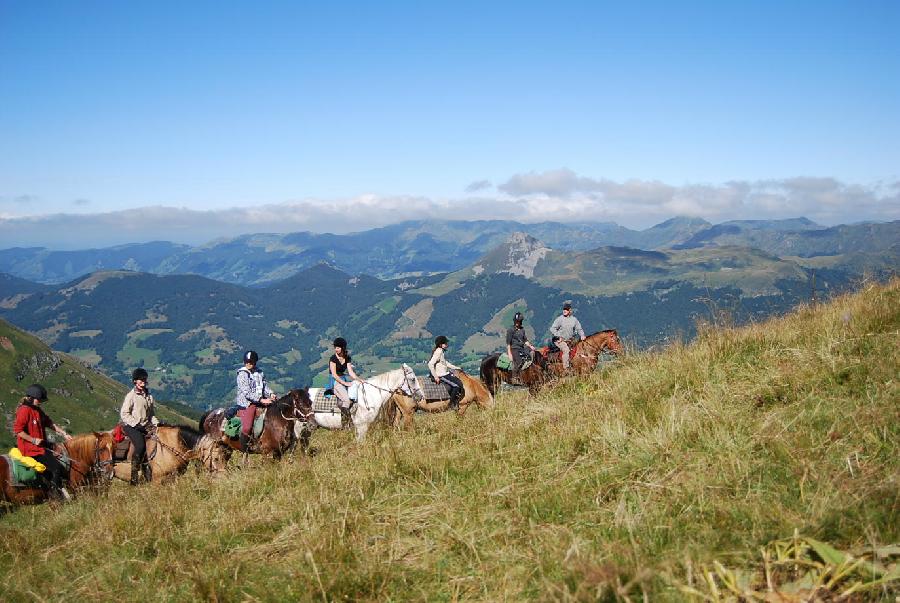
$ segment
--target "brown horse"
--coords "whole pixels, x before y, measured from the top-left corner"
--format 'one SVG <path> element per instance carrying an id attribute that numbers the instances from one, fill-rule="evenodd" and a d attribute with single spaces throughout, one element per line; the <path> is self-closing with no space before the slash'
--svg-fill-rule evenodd
<path id="1" fill-rule="evenodd" d="M 597 332 L 587 336 L 584 340 L 575 342 L 571 347 L 571 368 L 573 372 L 580 375 L 592 372 L 597 366 L 599 354 L 606 352 L 616 355 L 622 354 L 623 347 L 616 330 L 610 329 Z M 555 374 L 559 376 L 565 374 L 559 352 L 555 353 L 550 352 L 547 356 L 547 367 Z"/>
<path id="2" fill-rule="evenodd" d="M 386 409 L 388 422 L 395 426 L 401 426 L 405 428 L 412 426 L 413 418 L 416 410 L 422 410 L 426 412 L 443 412 L 449 409 L 449 397 L 443 397 L 431 399 L 427 397 L 417 401 L 401 392 L 395 392 Z M 457 370 L 456 374 L 462 382 L 464 387 L 464 396 L 459 403 L 458 416 L 463 416 L 473 402 L 483 409 L 489 408 L 493 403 L 493 396 L 483 382 L 477 378 L 469 375 L 462 370 Z M 423 391 L 428 392 L 429 388 L 423 387 Z"/>
<path id="3" fill-rule="evenodd" d="M 298 439 L 295 435 L 294 424 L 298 422 L 305 423 L 307 427 L 299 438 L 305 451 L 308 444 L 309 434 L 315 427 L 314 413 L 311 400 L 306 389 L 293 389 L 267 407 L 262 433 L 259 438 L 251 440 L 248 452 L 266 455 L 278 459 L 294 447 Z M 240 451 L 240 441 L 236 438 L 230 438 L 224 435 L 223 428 L 225 421 L 225 408 L 218 408 L 204 414 L 199 421 L 200 430 L 234 450 Z"/>
<path id="4" fill-rule="evenodd" d="M 220 442 L 187 426 L 161 425 L 146 438 L 146 454 L 151 470 L 152 482 L 158 483 L 170 476 L 184 471 L 190 461 L 197 460 L 211 472 L 224 470 L 227 454 Z M 128 482 L 131 477 L 131 462 L 129 458 L 115 462 L 115 477 Z M 131 449 L 127 454 L 130 458 Z"/>
<path id="5" fill-rule="evenodd" d="M 88 487 L 98 486 L 109 481 L 112 477 L 112 459 L 114 442 L 111 434 L 104 432 L 94 432 L 75 436 L 60 446 L 70 460 L 68 483 L 76 493 Z M 11 473 L 12 469 L 4 457 L 0 461 L 0 501 L 18 505 L 38 503 L 48 498 L 48 489 L 41 484 L 18 486 L 12 485 Z"/>

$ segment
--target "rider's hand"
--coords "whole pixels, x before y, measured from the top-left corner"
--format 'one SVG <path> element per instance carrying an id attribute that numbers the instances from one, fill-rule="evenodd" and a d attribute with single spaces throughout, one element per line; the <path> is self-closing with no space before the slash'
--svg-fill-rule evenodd
<path id="1" fill-rule="evenodd" d="M 62 435 L 65 441 L 70 441 L 72 438 L 73 437 L 69 434 L 64 432 Z"/>
<path id="2" fill-rule="evenodd" d="M 151 417 L 151 424 L 154 426 L 158 426 L 159 424 L 159 420 L 156 416 L 152 416 L 154 417 Z"/>

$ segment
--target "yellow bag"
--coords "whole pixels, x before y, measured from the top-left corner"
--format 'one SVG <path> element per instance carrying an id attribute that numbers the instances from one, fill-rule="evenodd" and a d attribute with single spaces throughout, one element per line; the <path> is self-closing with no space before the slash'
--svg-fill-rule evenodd
<path id="1" fill-rule="evenodd" d="M 45 465 L 35 460 L 34 458 L 22 455 L 18 448 L 15 447 L 10 449 L 9 456 L 17 461 L 39 473 L 43 473 L 46 469 Z"/>

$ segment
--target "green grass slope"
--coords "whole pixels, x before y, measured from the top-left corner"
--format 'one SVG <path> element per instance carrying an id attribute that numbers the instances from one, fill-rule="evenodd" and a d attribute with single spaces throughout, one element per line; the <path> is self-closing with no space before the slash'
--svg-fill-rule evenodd
<path id="1" fill-rule="evenodd" d="M 735 592 L 772 589 L 798 593 L 818 588 L 808 569 L 835 594 L 869 585 L 846 600 L 894 600 L 898 548 L 877 548 L 900 541 L 898 482 L 900 427 L 900 279 L 780 319 L 736 330 L 706 328 L 694 343 L 655 354 L 636 354 L 607 365 L 589 378 L 567 380 L 533 398 L 516 393 L 501 396 L 492 410 L 455 416 L 417 416 L 415 433 L 376 430 L 359 446 L 344 432 L 315 433 L 319 455 L 274 464 L 262 461 L 215 481 L 194 473 L 162 486 L 114 488 L 107 496 L 86 496 L 71 504 L 20 509 L 0 519 L 0 600 L 73 599 L 265 601 L 295 600 L 438 601 L 465 600 L 724 600 Z M 838 566 L 848 550 L 880 555 L 876 564 Z"/>
<path id="2" fill-rule="evenodd" d="M 60 425 L 73 434 L 99 429 L 109 429 L 118 421 L 119 409 L 127 389 L 120 383 L 88 367 L 72 356 L 53 351 L 37 338 L 0 319 L 0 414 L 2 421 L 0 432 L 0 451 L 5 453 L 15 442 L 11 431 L 13 417 L 25 388 L 32 383 L 39 382 L 48 389 L 49 399 L 44 406 L 45 411 Z M 170 422 L 194 424 L 194 420 L 179 412 L 161 405 L 157 413 L 161 419 Z"/>

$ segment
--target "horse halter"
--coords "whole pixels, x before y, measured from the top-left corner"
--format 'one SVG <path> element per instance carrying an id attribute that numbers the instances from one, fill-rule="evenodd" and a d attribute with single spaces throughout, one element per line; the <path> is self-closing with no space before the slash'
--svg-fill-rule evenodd
<path id="1" fill-rule="evenodd" d="M 400 390 L 405 394 L 411 397 L 414 401 L 418 402 L 425 398 L 411 368 L 406 365 L 402 367 L 404 380 L 403 385 Z M 413 388 L 409 381 L 414 381 L 417 387 Z"/>
<path id="2" fill-rule="evenodd" d="M 294 396 L 291 396 L 291 404 L 293 417 L 285 416 L 283 410 L 279 409 L 279 413 L 281 414 L 282 418 L 288 421 L 299 421 L 302 423 L 310 423 L 310 419 L 314 418 L 315 412 L 311 405 L 309 412 L 304 412 L 299 408 L 297 403 L 294 399 Z"/>

